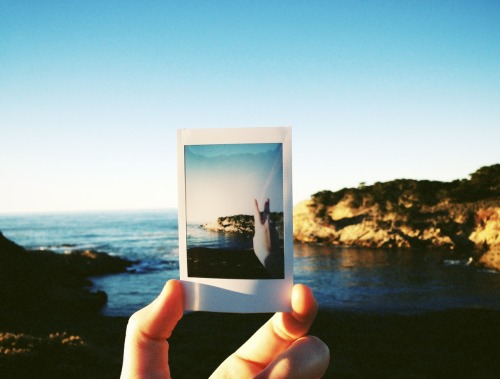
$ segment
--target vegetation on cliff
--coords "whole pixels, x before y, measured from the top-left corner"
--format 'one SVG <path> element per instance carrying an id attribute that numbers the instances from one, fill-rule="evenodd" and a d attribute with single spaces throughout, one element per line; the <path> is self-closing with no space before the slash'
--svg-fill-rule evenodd
<path id="1" fill-rule="evenodd" d="M 340 245 L 395 248 L 403 248 L 414 247 L 419 248 L 440 247 L 452 250 L 464 250 L 469 252 L 473 249 L 488 250 L 493 246 L 500 244 L 500 163 L 482 168 L 470 175 L 470 179 L 455 180 L 451 182 L 423 180 L 400 179 L 383 183 L 379 182 L 369 186 L 362 184 L 357 188 L 347 188 L 334 192 L 326 190 L 312 195 L 311 200 L 299 204 L 294 211 L 294 238 L 299 241 L 308 242 L 324 242 Z"/>
<path id="2" fill-rule="evenodd" d="M 400 179 L 384 183 L 380 182 L 367 186 L 362 183 L 358 188 L 346 188 L 336 192 L 325 190 L 311 196 L 319 216 L 325 215 L 325 209 L 336 204 L 349 197 L 349 205 L 354 208 L 358 208 L 362 206 L 368 207 L 377 205 L 381 211 L 392 211 L 402 215 L 425 206 L 433 206 L 445 202 L 457 204 L 463 204 L 474 202 L 500 199 L 500 164 L 481 168 L 471 175 L 469 179 L 456 180 L 449 182 L 422 180 Z"/>

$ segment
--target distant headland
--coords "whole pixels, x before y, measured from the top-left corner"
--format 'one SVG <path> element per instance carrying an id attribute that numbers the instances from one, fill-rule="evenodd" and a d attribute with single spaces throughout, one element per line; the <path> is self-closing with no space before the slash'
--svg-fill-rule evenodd
<path id="1" fill-rule="evenodd" d="M 294 225 L 294 240 L 302 242 L 325 243 L 333 245 L 379 248 L 438 248 L 463 252 L 470 256 L 475 264 L 500 270 L 500 163 L 491 166 L 483 167 L 470 175 L 470 179 L 457 180 L 449 182 L 403 179 L 369 185 L 360 184 L 359 188 L 347 188 L 334 192 L 327 190 L 316 193 L 308 200 L 299 203 L 294 209 L 293 219 Z"/>

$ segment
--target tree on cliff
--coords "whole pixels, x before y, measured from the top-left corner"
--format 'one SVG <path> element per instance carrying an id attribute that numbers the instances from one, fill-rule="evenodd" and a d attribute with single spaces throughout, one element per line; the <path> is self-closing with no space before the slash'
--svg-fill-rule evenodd
<path id="1" fill-rule="evenodd" d="M 333 206 L 342 200 L 350 198 L 350 206 L 357 208 L 363 205 L 368 206 L 378 205 L 381 211 L 387 211 L 390 207 L 392 211 L 404 213 L 410 204 L 415 207 L 435 205 L 445 200 L 449 200 L 458 203 L 483 200 L 500 199 L 500 163 L 495 165 L 483 167 L 470 175 L 470 179 L 455 180 L 451 182 L 447 182 L 424 180 L 398 179 L 387 182 L 378 182 L 372 185 L 366 185 L 355 188 L 345 188 L 335 192 L 327 190 L 321 191 L 312 195 L 312 199 L 316 207 L 318 217 L 323 217 L 327 207 Z"/>
<path id="2" fill-rule="evenodd" d="M 299 241 L 327 241 L 333 244 L 379 247 L 443 247 L 456 250 L 469 251 L 476 245 L 481 245 L 479 236 L 471 237 L 481 219 L 478 212 L 483 209 L 488 214 L 496 215 L 500 205 L 500 163 L 482 168 L 470 175 L 470 179 L 456 180 L 449 182 L 422 180 L 400 179 L 352 188 L 345 188 L 335 192 L 326 190 L 315 193 L 294 219 L 294 238 Z M 492 215 L 490 229 L 498 230 Z M 489 236 L 489 240 L 496 241 L 496 237 Z"/>
<path id="3" fill-rule="evenodd" d="M 469 180 L 453 181 L 456 185 L 451 192 L 451 196 L 455 201 L 459 202 L 476 201 L 480 200 L 500 198 L 500 164 L 495 164 L 495 165 L 483 167 L 471 174 Z"/>

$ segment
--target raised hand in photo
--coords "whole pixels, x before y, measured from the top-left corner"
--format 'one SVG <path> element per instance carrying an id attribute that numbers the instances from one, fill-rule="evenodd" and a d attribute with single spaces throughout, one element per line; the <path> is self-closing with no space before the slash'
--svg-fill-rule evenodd
<path id="1" fill-rule="evenodd" d="M 283 278 L 284 272 L 284 258 L 282 249 L 280 247 L 279 236 L 274 224 L 270 216 L 270 202 L 268 198 L 264 205 L 264 209 L 261 216 L 258 201 L 255 200 L 254 216 L 255 226 L 255 231 L 253 239 L 253 245 L 254 251 L 259 260 L 273 278 Z"/>

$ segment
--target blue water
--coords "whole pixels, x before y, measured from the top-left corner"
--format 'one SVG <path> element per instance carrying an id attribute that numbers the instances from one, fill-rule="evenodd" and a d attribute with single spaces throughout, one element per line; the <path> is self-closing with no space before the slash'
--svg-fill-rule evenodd
<path id="1" fill-rule="evenodd" d="M 239 235 L 210 231 L 200 228 L 200 224 L 187 224 L 187 248 L 194 246 L 199 247 L 215 248 L 234 249 L 249 249 L 253 247 L 253 239 L 251 236 Z"/>
<path id="2" fill-rule="evenodd" d="M 466 259 L 457 259 L 448 253 L 426 251 L 384 251 L 369 249 L 342 248 L 320 245 L 294 244 L 294 272 L 295 282 L 305 283 L 312 288 L 322 309 L 332 309 L 377 312 L 409 313 L 465 307 L 500 309 L 500 274 L 466 265 Z M 141 262 L 131 268 L 130 272 L 92 279 L 95 289 L 104 290 L 108 295 L 108 302 L 102 313 L 109 315 L 128 316 L 154 299 L 168 279 L 179 277 L 178 254 L 177 211 L 150 211 L 146 212 L 71 213 L 0 216 L 0 229 L 5 236 L 30 249 L 51 250 L 61 253 L 84 249 L 94 249 Z M 218 233 L 203 231 L 193 224 L 187 231 L 189 238 L 218 246 L 229 246 L 242 243 Z"/>

